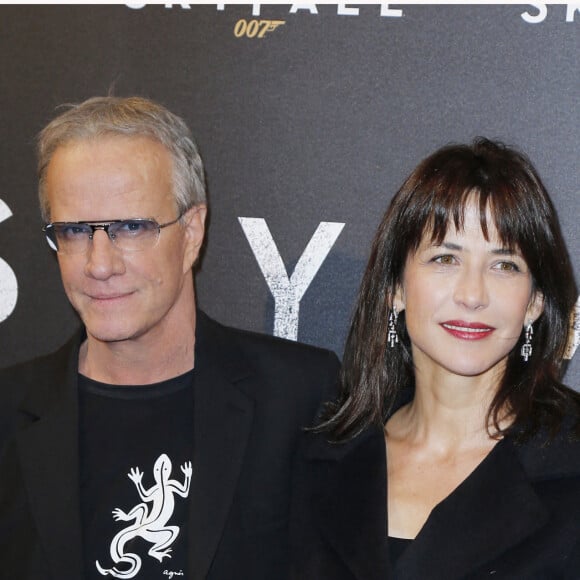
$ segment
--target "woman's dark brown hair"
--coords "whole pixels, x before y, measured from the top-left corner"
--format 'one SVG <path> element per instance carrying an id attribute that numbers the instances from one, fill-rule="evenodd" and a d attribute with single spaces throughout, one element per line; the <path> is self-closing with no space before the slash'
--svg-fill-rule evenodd
<path id="1" fill-rule="evenodd" d="M 401 342 L 394 348 L 387 348 L 388 319 L 395 293 L 401 283 L 407 257 L 417 250 L 425 233 L 430 232 L 433 242 L 442 243 L 450 223 L 462 230 L 465 206 L 474 195 L 479 205 L 482 231 L 487 240 L 487 215 L 491 215 L 501 241 L 507 248 L 519 250 L 531 272 L 534 292 L 541 292 L 544 298 L 544 311 L 534 324 L 533 353 L 527 363 L 519 356 L 524 334 L 509 354 L 505 372 L 488 412 L 488 419 L 496 436 L 506 433 L 499 428 L 499 420 L 508 412 L 512 420 L 510 429 L 517 430 L 519 437 L 526 438 L 542 427 L 556 433 L 565 414 L 573 408 L 580 409 L 580 396 L 561 384 L 561 365 L 569 334 L 569 321 L 578 294 L 572 269 L 554 207 L 534 167 L 525 155 L 500 143 L 477 137 L 472 145 L 451 145 L 440 149 L 420 163 L 406 180 L 392 201 L 376 232 L 368 264 L 361 285 L 352 323 L 345 348 L 339 399 L 328 406 L 323 421 L 316 430 L 325 432 L 335 441 L 350 439 L 371 424 L 384 425 L 403 389 L 414 388 L 414 374 L 409 337 L 406 331 L 404 311 L 398 318 L 397 331 Z"/>

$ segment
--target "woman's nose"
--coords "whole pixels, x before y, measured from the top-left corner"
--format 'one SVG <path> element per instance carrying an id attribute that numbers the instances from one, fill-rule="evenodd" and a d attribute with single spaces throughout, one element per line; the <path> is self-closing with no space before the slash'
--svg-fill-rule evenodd
<path id="1" fill-rule="evenodd" d="M 480 309 L 488 305 L 488 291 L 484 274 L 480 270 L 466 268 L 459 274 L 454 292 L 454 298 L 456 302 L 461 304 L 470 309 Z"/>

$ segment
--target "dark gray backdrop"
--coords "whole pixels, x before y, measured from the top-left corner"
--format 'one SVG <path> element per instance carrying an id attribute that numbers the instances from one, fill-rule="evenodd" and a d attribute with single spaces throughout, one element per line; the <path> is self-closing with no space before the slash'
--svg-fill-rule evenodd
<path id="1" fill-rule="evenodd" d="M 186 119 L 197 139 L 206 164 L 212 208 L 208 242 L 197 284 L 199 301 L 206 311 L 225 323 L 271 333 L 278 314 L 277 332 L 291 335 L 295 329 L 299 340 L 329 347 L 341 353 L 352 305 L 373 233 L 393 193 L 417 162 L 436 148 L 451 141 L 470 141 L 476 134 L 501 139 L 528 152 L 553 195 L 577 272 L 580 248 L 577 221 L 580 207 L 578 158 L 580 77 L 578 70 L 580 11 L 572 5 L 419 6 L 405 5 L 303 5 L 242 5 L 68 6 L 1 6 L 0 14 L 0 367 L 54 349 L 66 339 L 78 322 L 62 293 L 56 264 L 41 235 L 36 199 L 34 137 L 59 105 L 114 90 L 117 95 L 139 94 L 158 100 Z M 273 249 L 263 238 L 266 225 L 278 249 L 260 265 L 249 241 L 253 234 L 262 250 Z M 575 387 L 580 383 L 579 354 L 571 360 L 566 380 Z M 340 225 L 323 225 L 308 251 L 304 250 L 322 221 Z M 245 233 L 239 218 L 251 218 Z"/>

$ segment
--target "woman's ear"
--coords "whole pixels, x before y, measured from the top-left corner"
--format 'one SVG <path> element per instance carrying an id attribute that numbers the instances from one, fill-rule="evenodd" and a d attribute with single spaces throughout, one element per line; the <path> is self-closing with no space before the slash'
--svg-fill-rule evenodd
<path id="1" fill-rule="evenodd" d="M 401 286 L 402 285 L 398 285 L 393 298 L 393 305 L 400 314 L 405 308 L 404 292 Z"/>
<path id="2" fill-rule="evenodd" d="M 535 322 L 539 318 L 542 313 L 544 309 L 544 295 L 539 291 L 535 291 L 532 296 L 526 312 L 525 322 L 527 325 L 528 321 Z"/>

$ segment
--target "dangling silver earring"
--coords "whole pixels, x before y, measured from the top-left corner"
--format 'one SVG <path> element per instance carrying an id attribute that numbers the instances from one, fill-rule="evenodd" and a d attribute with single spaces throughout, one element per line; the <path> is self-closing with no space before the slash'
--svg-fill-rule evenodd
<path id="1" fill-rule="evenodd" d="M 528 360 L 532 354 L 533 349 L 532 347 L 533 327 L 530 321 L 525 328 L 525 341 L 521 348 L 521 355 L 525 363 L 529 361 Z"/>
<path id="2" fill-rule="evenodd" d="M 396 325 L 398 318 L 398 313 L 396 307 L 393 305 L 392 309 L 389 315 L 388 326 L 388 330 L 387 341 L 389 348 L 394 348 L 395 344 L 399 342 L 399 338 L 396 329 Z"/>

